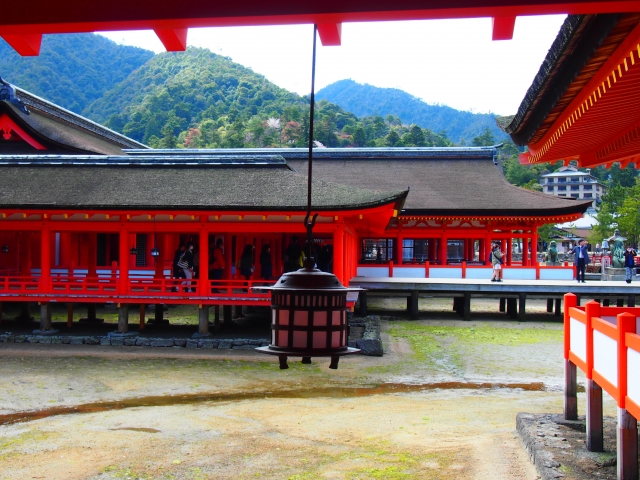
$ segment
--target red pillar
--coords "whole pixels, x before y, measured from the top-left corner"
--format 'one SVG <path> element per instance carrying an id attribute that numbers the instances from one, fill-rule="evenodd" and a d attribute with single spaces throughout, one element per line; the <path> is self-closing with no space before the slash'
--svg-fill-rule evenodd
<path id="1" fill-rule="evenodd" d="M 127 231 L 122 228 L 119 233 L 119 268 L 118 291 L 121 294 L 127 294 L 128 290 L 129 276 L 129 260 L 130 254 L 129 239 L 129 235 Z"/>
<path id="2" fill-rule="evenodd" d="M 428 238 L 428 258 L 430 263 L 433 263 L 436 259 L 437 255 L 436 254 L 436 240 L 438 240 L 434 238 L 430 238 L 429 240 Z"/>
<path id="3" fill-rule="evenodd" d="M 226 232 L 224 235 L 224 254 L 226 267 L 223 276 L 223 278 L 228 280 L 232 278 L 231 274 L 232 268 L 232 251 L 231 253 L 232 245 L 232 236 Z M 225 322 L 227 321 L 225 317 Z"/>
<path id="4" fill-rule="evenodd" d="M 395 262 L 398 266 L 403 264 L 403 241 L 404 237 L 402 235 L 398 235 L 397 239 L 396 252 L 396 257 Z"/>
<path id="5" fill-rule="evenodd" d="M 482 238 L 480 239 L 479 240 L 479 261 L 484 262 L 485 262 L 486 258 L 486 243 L 487 245 L 486 239 Z"/>
<path id="6" fill-rule="evenodd" d="M 209 232 L 202 228 L 199 233 L 199 237 L 200 249 L 199 254 L 200 266 L 198 284 L 198 289 L 201 296 L 205 296 L 212 291 L 209 284 L 209 275 L 208 271 L 209 261 L 209 241 L 208 243 Z"/>
<path id="7" fill-rule="evenodd" d="M 523 237 L 522 246 L 523 244 L 522 260 L 523 266 L 528 266 L 529 264 L 529 237 Z"/>
<path id="8" fill-rule="evenodd" d="M 88 269 L 87 278 L 94 279 L 97 277 L 97 270 L 96 266 L 97 262 L 97 232 L 89 232 L 88 237 Z"/>
<path id="9" fill-rule="evenodd" d="M 49 228 L 45 226 L 42 227 L 41 234 L 41 288 L 43 292 L 47 292 L 50 290 L 51 270 L 51 237 Z"/>
<path id="10" fill-rule="evenodd" d="M 537 227 L 536 227 L 533 232 L 531 239 L 531 257 L 532 265 L 536 266 L 537 264 L 537 254 L 538 240 L 539 240 L 537 232 Z"/>
<path id="11" fill-rule="evenodd" d="M 447 255 L 448 239 L 445 237 L 441 237 L 440 242 L 440 248 L 439 257 L 438 259 L 440 263 L 440 265 L 445 266 L 447 265 Z"/>
<path id="12" fill-rule="evenodd" d="M 333 272 L 336 276 L 343 284 L 345 283 L 344 272 L 344 232 L 343 227 L 341 224 L 333 233 Z"/>

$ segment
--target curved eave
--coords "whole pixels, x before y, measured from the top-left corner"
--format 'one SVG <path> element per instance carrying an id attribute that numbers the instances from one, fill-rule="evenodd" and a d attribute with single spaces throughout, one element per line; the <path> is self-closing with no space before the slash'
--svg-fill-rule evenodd
<path id="1" fill-rule="evenodd" d="M 400 212 L 400 217 L 404 218 L 413 217 L 445 218 L 504 219 L 504 218 L 533 219 L 537 220 L 549 218 L 556 218 L 576 215 L 578 219 L 590 207 L 592 202 L 577 202 L 573 205 L 559 208 L 555 208 L 551 211 L 529 210 L 517 209 L 519 210 L 507 209 L 494 209 L 489 212 L 485 210 L 472 210 L 474 209 L 462 210 L 458 209 L 448 212 L 442 209 L 434 210 L 425 209 L 405 211 Z"/>
<path id="2" fill-rule="evenodd" d="M 636 92 L 640 91 L 640 25 L 637 25 L 606 62 L 574 99 L 543 137 L 540 141 L 529 145 L 529 151 L 520 155 L 520 162 L 524 164 L 551 162 L 561 160 L 577 160 L 580 167 L 591 167 L 621 161 L 629 162 L 636 161 L 640 151 L 640 95 Z"/>

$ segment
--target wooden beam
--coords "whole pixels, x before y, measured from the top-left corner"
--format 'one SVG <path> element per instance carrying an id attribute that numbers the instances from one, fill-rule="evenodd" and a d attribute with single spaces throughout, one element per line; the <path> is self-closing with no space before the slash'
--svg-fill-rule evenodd
<path id="1" fill-rule="evenodd" d="M 317 25 L 319 35 L 323 46 L 337 46 L 341 45 L 342 23 L 322 23 Z"/>
<path id="2" fill-rule="evenodd" d="M 15 51 L 22 56 L 39 56 L 42 39 L 42 34 L 4 34 L 0 35 Z"/>
<path id="3" fill-rule="evenodd" d="M 184 28 L 185 29 L 154 29 L 154 31 L 164 46 L 166 50 L 170 52 L 185 51 L 187 47 L 187 37 L 188 29 Z"/>
<path id="4" fill-rule="evenodd" d="M 510 16 L 508 17 L 496 17 L 492 18 L 492 40 L 496 41 L 503 40 L 511 40 L 513 37 L 514 30 L 516 18 L 515 16 Z"/>

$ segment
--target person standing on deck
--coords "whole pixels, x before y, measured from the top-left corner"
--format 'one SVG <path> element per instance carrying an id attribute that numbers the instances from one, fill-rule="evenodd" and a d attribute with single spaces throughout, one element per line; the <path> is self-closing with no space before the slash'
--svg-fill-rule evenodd
<path id="1" fill-rule="evenodd" d="M 273 268 L 270 250 L 270 245 L 264 243 L 260 257 L 261 273 L 261 278 L 265 280 L 271 280 Z"/>
<path id="2" fill-rule="evenodd" d="M 500 243 L 492 243 L 491 259 L 493 270 L 493 274 L 491 280 L 493 282 L 502 282 L 502 265 L 503 261 L 502 259 L 504 255 L 500 250 Z"/>
<path id="3" fill-rule="evenodd" d="M 184 290 L 186 292 L 190 290 L 194 292 L 196 288 L 191 288 L 191 279 L 193 278 L 194 260 L 194 244 L 190 242 L 186 244 L 186 249 L 179 264 L 182 268 L 184 273 L 184 278 L 187 279 L 181 283 L 186 286 Z"/>
<path id="4" fill-rule="evenodd" d="M 285 252 L 284 258 L 285 268 L 285 273 L 289 272 L 296 271 L 302 267 L 301 259 L 302 255 L 302 248 L 298 241 L 298 237 L 294 235 L 291 240 L 291 242 L 287 248 Z"/>
<path id="5" fill-rule="evenodd" d="M 626 283 L 631 283 L 633 276 L 633 271 L 635 268 L 635 257 L 638 253 L 629 245 L 624 252 L 624 264 L 626 272 Z"/>
<path id="6" fill-rule="evenodd" d="M 178 264 L 180 261 L 185 250 L 185 246 L 184 243 L 180 243 L 176 251 L 175 252 L 173 261 L 172 265 L 173 275 L 174 279 L 181 279 L 185 278 L 183 270 Z M 178 286 L 172 287 L 172 291 L 177 292 L 178 290 Z M 175 285 L 179 285 L 179 282 L 176 282 Z"/>
<path id="7" fill-rule="evenodd" d="M 571 251 L 574 255 L 574 264 L 576 267 L 576 274 L 577 282 L 586 283 L 585 279 L 586 265 L 592 262 L 591 261 L 588 254 L 588 250 L 586 240 L 581 239 L 577 245 Z"/>

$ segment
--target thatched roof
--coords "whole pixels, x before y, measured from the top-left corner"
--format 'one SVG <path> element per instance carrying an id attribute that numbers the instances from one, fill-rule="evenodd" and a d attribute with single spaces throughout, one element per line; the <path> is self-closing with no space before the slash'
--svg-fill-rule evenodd
<path id="1" fill-rule="evenodd" d="M 307 177 L 293 171 L 280 156 L 264 156 L 196 158 L 174 154 L 170 158 L 162 157 L 135 160 L 128 157 L 34 157 L 0 157 L 0 208 L 45 209 L 67 208 L 84 210 L 133 209 L 253 211 L 305 211 L 307 199 Z M 395 203 L 399 209 L 407 193 L 404 188 L 391 191 L 373 191 L 334 183 L 318 178 L 313 184 L 312 207 L 325 210 L 347 210 L 368 208 Z"/>

